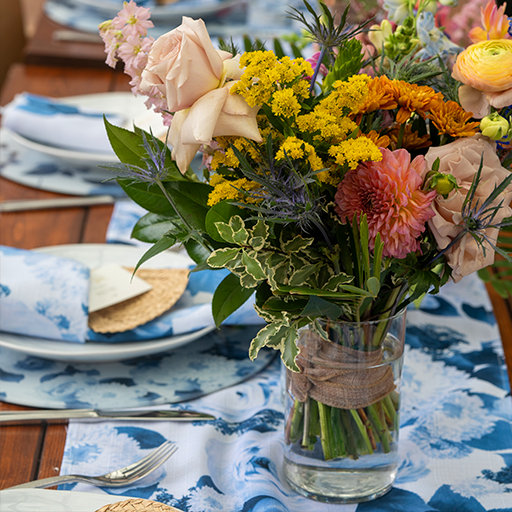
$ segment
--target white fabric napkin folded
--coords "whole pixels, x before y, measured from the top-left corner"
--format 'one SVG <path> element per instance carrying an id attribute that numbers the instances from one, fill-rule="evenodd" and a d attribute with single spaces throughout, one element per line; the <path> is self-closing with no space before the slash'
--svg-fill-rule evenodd
<path id="1" fill-rule="evenodd" d="M 121 115 L 100 112 L 71 105 L 46 97 L 25 93 L 16 96 L 12 102 L 5 106 L 2 113 L 2 125 L 16 133 L 26 138 L 44 145 L 77 151 L 113 154 L 106 132 L 103 119 L 104 113 L 110 122 L 116 125 L 122 125 L 124 120 Z"/>
<path id="2" fill-rule="evenodd" d="M 47 254 L 4 246 L 0 246 L 0 331 L 37 337 L 74 342 L 85 342 L 88 325 L 89 269 L 80 262 Z"/>

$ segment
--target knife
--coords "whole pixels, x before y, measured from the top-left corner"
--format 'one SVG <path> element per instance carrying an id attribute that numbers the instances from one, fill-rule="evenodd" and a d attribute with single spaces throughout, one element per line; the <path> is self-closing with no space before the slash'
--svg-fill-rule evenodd
<path id="1" fill-rule="evenodd" d="M 0 411 L 0 423 L 7 422 L 18 422 L 41 420 L 65 420 L 75 418 L 81 418 L 101 420 L 144 421 L 197 421 L 201 420 L 205 421 L 216 420 L 214 416 L 204 413 L 187 410 L 119 410 L 111 409 L 105 410 L 83 409 L 68 409 L 64 410 L 45 410 L 23 411 Z"/>
<path id="2" fill-rule="evenodd" d="M 8 212 L 56 208 L 90 206 L 115 203 L 116 199 L 112 196 L 108 195 L 97 195 L 99 196 L 77 197 L 72 197 L 48 199 L 30 200 L 13 200 L 0 202 L 0 212 Z"/>

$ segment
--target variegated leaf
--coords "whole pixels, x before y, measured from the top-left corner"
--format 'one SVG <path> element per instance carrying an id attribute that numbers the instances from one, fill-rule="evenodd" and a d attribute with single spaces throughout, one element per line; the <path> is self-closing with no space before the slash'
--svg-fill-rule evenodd
<path id="1" fill-rule="evenodd" d="M 231 226 L 223 222 L 215 222 L 214 224 L 218 231 L 220 236 L 221 237 L 226 241 L 230 243 L 235 243 L 234 232 Z"/>
<path id="2" fill-rule="evenodd" d="M 310 245 L 314 242 L 314 238 L 306 238 L 306 239 L 299 235 L 290 240 L 285 241 L 282 236 L 281 243 L 281 247 L 284 252 L 288 253 L 292 253 L 301 251 Z"/>
<path id="3" fill-rule="evenodd" d="M 282 336 L 281 357 L 286 367 L 295 373 L 300 371 L 295 361 L 295 360 L 299 352 L 297 345 L 298 333 L 298 328 L 294 325 L 283 328 L 277 334 Z"/>
<path id="4" fill-rule="evenodd" d="M 353 276 L 348 276 L 347 274 L 341 273 L 333 276 L 327 283 L 323 288 L 327 290 L 333 291 L 337 291 L 340 284 L 347 284 L 351 282 L 353 280 Z"/>
<path id="5" fill-rule="evenodd" d="M 242 263 L 245 267 L 248 273 L 253 276 L 256 281 L 260 281 L 266 278 L 266 274 L 263 269 L 259 261 L 255 258 L 251 256 L 244 250 L 242 253 Z"/>
<path id="6" fill-rule="evenodd" d="M 251 342 L 249 350 L 249 356 L 251 360 L 254 360 L 257 356 L 261 348 L 265 347 L 269 341 L 276 333 L 282 324 L 270 323 L 260 330 L 256 336 Z"/>
<path id="7" fill-rule="evenodd" d="M 268 227 L 262 220 L 258 220 L 258 221 L 255 225 L 251 230 L 251 236 L 254 237 L 260 237 L 266 239 L 268 238 L 269 231 Z"/>
<path id="8" fill-rule="evenodd" d="M 214 268 L 223 268 L 227 266 L 232 261 L 236 259 L 239 254 L 240 249 L 236 248 L 223 248 L 215 251 L 208 257 L 207 261 L 208 265 Z"/>
<path id="9" fill-rule="evenodd" d="M 307 281 L 315 272 L 319 270 L 319 264 L 308 264 L 303 266 L 297 270 L 290 276 L 288 284 L 291 286 L 299 286 L 307 282 Z"/>

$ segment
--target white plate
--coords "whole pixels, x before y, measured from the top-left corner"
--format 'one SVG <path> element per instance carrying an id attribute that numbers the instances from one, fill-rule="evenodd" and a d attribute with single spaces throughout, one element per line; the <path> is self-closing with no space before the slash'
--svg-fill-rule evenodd
<path id="1" fill-rule="evenodd" d="M 148 110 L 144 103 L 146 97 L 136 96 L 129 92 L 114 92 L 59 98 L 60 102 L 82 108 L 86 108 L 96 111 L 121 115 L 127 119 L 123 127 L 133 131 L 133 124 L 147 131 L 151 129 L 155 136 L 159 136 L 165 133 L 166 128 L 163 124 L 161 116 L 152 110 Z M 18 143 L 27 148 L 50 156 L 55 157 L 75 163 L 93 164 L 110 163 L 118 162 L 118 158 L 113 151 L 108 153 L 79 151 L 66 149 L 47 145 L 26 138 L 10 131 L 11 137 Z"/>
<path id="2" fill-rule="evenodd" d="M 114 496 L 106 494 L 48 490 L 44 489 L 16 489 L 0 491 L 0 512 L 94 512 L 106 505 L 124 501 L 131 498 L 126 496 Z M 180 512 L 177 508 L 173 510 Z"/>
<path id="3" fill-rule="evenodd" d="M 150 7 L 151 13 L 151 20 L 156 21 L 181 21 L 181 16 L 188 16 L 194 18 L 212 15 L 224 9 L 231 7 L 240 3 L 245 0 L 183 0 L 165 5 Z M 123 2 L 116 0 L 74 0 L 79 4 L 85 5 L 105 14 L 109 16 L 116 16 L 123 6 Z"/>
<path id="4" fill-rule="evenodd" d="M 35 356 L 49 359 L 73 362 L 108 362 L 117 361 L 164 352 L 191 342 L 210 332 L 216 328 L 212 325 L 190 333 L 152 340 L 126 343 L 96 343 L 92 342 L 78 343 L 55 341 L 0 332 L 0 346 Z M 116 244 L 72 244 L 40 248 L 36 250 L 46 253 L 77 260 L 92 268 L 111 263 L 127 266 L 134 266 L 147 249 L 143 248 Z M 193 262 L 190 258 L 170 251 L 160 254 L 143 264 L 142 268 L 186 268 Z"/>

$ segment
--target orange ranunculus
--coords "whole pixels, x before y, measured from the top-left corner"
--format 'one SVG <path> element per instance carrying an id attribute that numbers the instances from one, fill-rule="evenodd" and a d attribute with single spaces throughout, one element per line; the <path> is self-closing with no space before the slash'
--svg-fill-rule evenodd
<path id="1" fill-rule="evenodd" d="M 470 46 L 459 55 L 453 68 L 452 76 L 464 84 L 459 91 L 459 99 L 463 108 L 467 111 L 472 112 L 475 118 L 482 118 L 490 112 L 489 105 L 499 109 L 512 103 L 512 40 L 506 39 L 481 41 Z"/>

